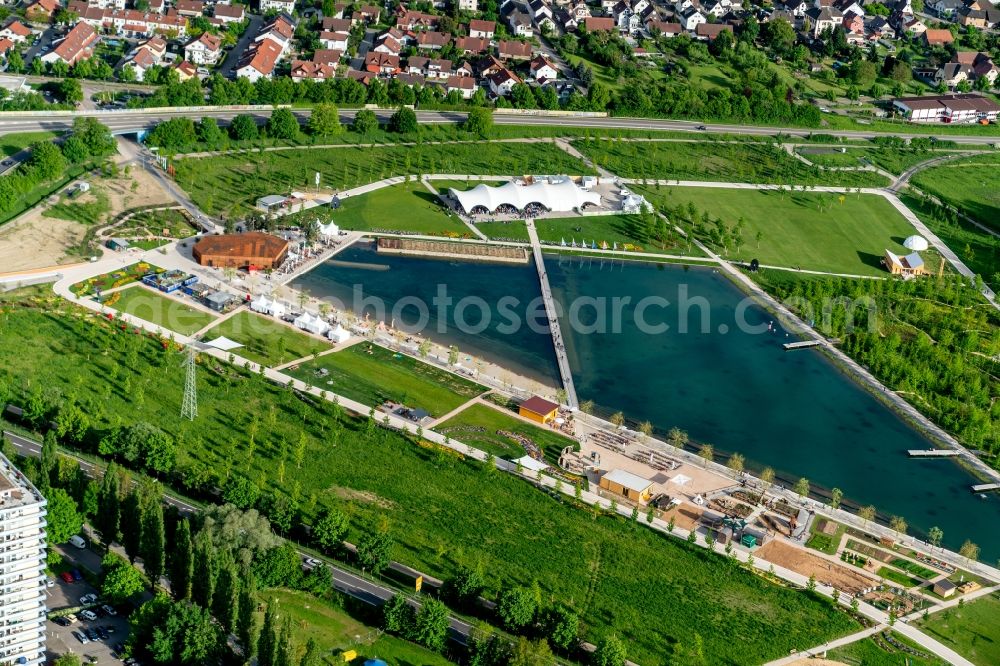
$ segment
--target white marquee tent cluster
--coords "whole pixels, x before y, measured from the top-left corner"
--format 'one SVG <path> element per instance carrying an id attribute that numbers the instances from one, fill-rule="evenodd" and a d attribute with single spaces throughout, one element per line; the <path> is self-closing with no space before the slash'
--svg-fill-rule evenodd
<path id="1" fill-rule="evenodd" d="M 598 193 L 588 191 L 578 186 L 567 177 L 538 179 L 530 184 L 524 185 L 511 181 L 497 187 L 493 187 L 481 184 L 470 190 L 464 191 L 449 188 L 449 193 L 454 197 L 465 212 L 471 214 L 478 209 L 492 213 L 502 206 L 509 206 L 521 212 L 529 205 L 536 204 L 550 211 L 565 212 L 580 208 L 587 204 L 600 205 L 601 198 Z"/>

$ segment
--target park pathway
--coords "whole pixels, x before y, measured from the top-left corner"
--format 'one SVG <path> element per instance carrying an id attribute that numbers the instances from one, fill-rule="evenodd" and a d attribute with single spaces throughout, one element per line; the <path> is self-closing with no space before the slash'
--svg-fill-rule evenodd
<path id="1" fill-rule="evenodd" d="M 797 652 L 788 656 L 767 663 L 763 666 L 785 666 L 798 662 L 807 658 L 818 656 L 824 656 L 827 651 L 866 639 L 886 629 L 885 625 L 878 624 L 872 627 L 830 642 L 811 648 Z"/>
<path id="2" fill-rule="evenodd" d="M 573 380 L 572 373 L 558 319 L 558 313 L 548 279 L 541 247 L 533 218 L 526 218 L 525 221 L 540 282 L 541 292 L 549 320 L 549 326 L 560 372 L 563 389 L 566 395 L 565 403 L 569 408 L 574 410 L 578 408 L 579 404 Z"/>

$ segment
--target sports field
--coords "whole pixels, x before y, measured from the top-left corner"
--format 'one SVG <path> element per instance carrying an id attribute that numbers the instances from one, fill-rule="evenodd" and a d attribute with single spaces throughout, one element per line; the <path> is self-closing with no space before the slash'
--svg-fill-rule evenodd
<path id="1" fill-rule="evenodd" d="M 732 243 L 725 249 L 720 243 L 708 243 L 729 259 L 748 261 L 756 257 L 762 264 L 839 273 L 880 276 L 887 275 L 880 262 L 886 248 L 898 253 L 907 253 L 901 242 L 916 231 L 882 196 L 845 194 L 842 203 L 839 194 L 679 187 L 667 187 L 659 190 L 645 188 L 647 195 L 661 211 L 672 217 L 670 209 L 694 205 L 699 219 L 707 212 L 712 228 L 716 217 L 732 228 L 742 219 L 744 224 L 743 241 L 739 247 Z M 705 241 L 708 234 L 700 234 Z"/>
<path id="2" fill-rule="evenodd" d="M 192 334 L 210 324 L 216 317 L 202 310 L 190 306 L 174 298 L 165 296 L 153 290 L 140 285 L 135 285 L 109 295 L 105 299 L 105 304 L 121 312 L 126 313 L 184 335 Z"/>

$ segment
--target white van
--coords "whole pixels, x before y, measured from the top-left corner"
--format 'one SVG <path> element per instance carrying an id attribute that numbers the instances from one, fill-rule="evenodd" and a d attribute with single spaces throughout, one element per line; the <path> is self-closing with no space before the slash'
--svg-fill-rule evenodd
<path id="1" fill-rule="evenodd" d="M 87 545 L 85 541 L 82 536 L 78 535 L 74 535 L 69 539 L 69 543 L 79 549 L 85 549 Z"/>

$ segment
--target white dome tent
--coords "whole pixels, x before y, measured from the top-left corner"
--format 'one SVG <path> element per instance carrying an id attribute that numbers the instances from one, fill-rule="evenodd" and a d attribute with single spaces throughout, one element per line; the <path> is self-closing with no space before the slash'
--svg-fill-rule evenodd
<path id="1" fill-rule="evenodd" d="M 912 235 L 904 240 L 903 244 L 906 248 L 916 252 L 924 251 L 928 249 L 929 245 L 926 239 L 919 235 Z"/>
<path id="2" fill-rule="evenodd" d="M 599 194 L 587 191 L 579 187 L 568 178 L 535 180 L 530 185 L 520 185 L 512 181 L 497 187 L 493 187 L 481 184 L 470 190 L 464 191 L 449 188 L 449 193 L 456 199 L 463 210 L 470 214 L 477 209 L 482 209 L 490 213 L 495 212 L 499 206 L 508 205 L 522 212 L 529 204 L 537 204 L 550 211 L 565 212 L 580 208 L 587 204 L 600 205 L 601 199 Z"/>

